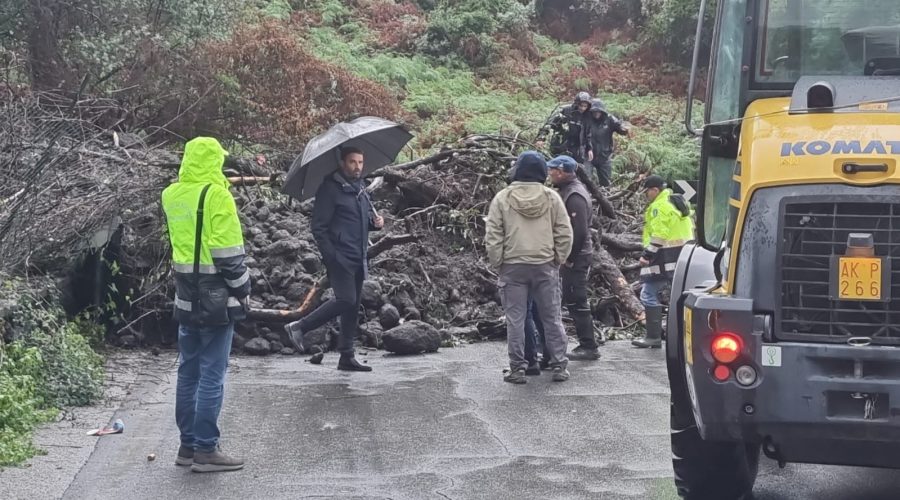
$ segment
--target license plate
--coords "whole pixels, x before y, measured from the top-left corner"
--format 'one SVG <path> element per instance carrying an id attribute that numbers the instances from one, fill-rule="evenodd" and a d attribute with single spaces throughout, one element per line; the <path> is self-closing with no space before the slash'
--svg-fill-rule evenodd
<path id="1" fill-rule="evenodd" d="M 869 301 L 883 301 L 890 298 L 890 262 L 880 257 L 847 257 L 839 256 L 834 259 L 835 264 L 832 270 L 832 298 L 838 300 Z"/>

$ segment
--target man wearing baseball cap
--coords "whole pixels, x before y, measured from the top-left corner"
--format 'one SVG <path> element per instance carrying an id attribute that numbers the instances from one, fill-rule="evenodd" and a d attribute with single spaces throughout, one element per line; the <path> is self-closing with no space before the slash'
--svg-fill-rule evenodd
<path id="1" fill-rule="evenodd" d="M 569 354 L 569 358 L 575 360 L 596 360 L 600 358 L 597 341 L 594 334 L 592 313 L 588 301 L 587 283 L 593 257 L 593 243 L 590 230 L 593 211 L 591 196 L 585 186 L 577 177 L 576 172 L 578 165 L 573 157 L 561 155 L 548 162 L 549 178 L 558 191 L 565 205 L 573 231 L 573 242 L 572 249 L 561 269 L 562 287 L 562 298 L 575 324 L 579 345 Z"/>
<path id="2" fill-rule="evenodd" d="M 645 338 L 633 340 L 632 344 L 636 347 L 645 348 L 661 348 L 662 328 L 662 307 L 659 301 L 659 294 L 672 278 L 680 252 L 685 244 L 694 238 L 694 228 L 689 204 L 681 195 L 675 194 L 668 188 L 662 177 L 652 174 L 643 182 L 644 194 L 649 203 L 645 213 L 643 236 L 644 251 L 640 260 L 641 267 L 640 278 L 642 285 L 640 297 L 646 312 L 646 326 L 647 332 Z"/>

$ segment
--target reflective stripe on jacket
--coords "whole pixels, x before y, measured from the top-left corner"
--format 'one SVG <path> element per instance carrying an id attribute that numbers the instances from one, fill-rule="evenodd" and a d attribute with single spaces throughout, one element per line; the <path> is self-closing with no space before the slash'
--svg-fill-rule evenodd
<path id="1" fill-rule="evenodd" d="M 674 273 L 676 262 L 683 246 L 694 239 L 694 226 L 690 214 L 684 215 L 670 200 L 672 189 L 665 189 L 650 203 L 645 212 L 643 235 L 643 242 L 644 249 L 642 257 L 650 262 L 649 266 L 642 267 L 640 276 L 642 281 L 647 281 L 653 279 L 671 278 Z"/>
<path id="2" fill-rule="evenodd" d="M 173 263 L 176 279 L 175 313 L 177 321 L 203 325 L 219 325 L 244 318 L 245 314 L 239 301 L 250 294 L 250 274 L 244 263 L 245 254 L 242 230 L 234 199 L 229 190 L 229 184 L 222 171 L 226 152 L 215 139 L 202 137 L 187 142 L 179 174 L 179 180 L 165 189 L 162 194 L 162 203 L 173 253 Z M 195 285 L 194 260 L 198 204 L 201 192 L 209 185 L 204 204 L 199 273 L 199 291 Z M 200 310 L 193 311 L 196 304 Z"/>

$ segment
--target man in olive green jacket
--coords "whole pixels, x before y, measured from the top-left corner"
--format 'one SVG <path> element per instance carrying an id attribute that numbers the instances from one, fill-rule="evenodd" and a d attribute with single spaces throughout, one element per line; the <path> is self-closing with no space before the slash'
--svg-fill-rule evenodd
<path id="1" fill-rule="evenodd" d="M 525 373 L 528 364 L 524 356 L 525 333 L 524 328 L 529 296 L 533 297 L 544 326 L 547 348 L 551 355 L 550 364 L 553 369 L 553 380 L 561 382 L 568 379 L 567 338 L 561 321 L 561 293 L 559 281 L 559 266 L 565 262 L 571 251 L 573 236 L 571 224 L 563 202 L 555 191 L 543 185 L 548 175 L 548 168 L 542 154 L 532 151 L 521 154 L 517 161 L 512 184 L 496 195 L 491 204 L 486 224 L 485 244 L 491 266 L 499 270 L 500 278 L 499 283 L 501 299 L 507 322 L 508 348 L 511 372 L 503 378 L 507 382 L 521 384 L 526 382 Z"/>

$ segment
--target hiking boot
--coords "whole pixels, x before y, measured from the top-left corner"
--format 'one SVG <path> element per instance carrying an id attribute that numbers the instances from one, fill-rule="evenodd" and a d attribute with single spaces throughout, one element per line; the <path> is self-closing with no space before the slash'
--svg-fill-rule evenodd
<path id="1" fill-rule="evenodd" d="M 552 380 L 555 382 L 563 382 L 568 380 L 570 376 L 569 372 L 567 369 L 560 367 L 554 367 L 553 370 Z"/>
<path id="2" fill-rule="evenodd" d="M 181 445 L 178 451 L 175 463 L 178 466 L 190 466 L 193 464 L 194 456 L 195 452 L 193 448 L 188 447 Z"/>
<path id="3" fill-rule="evenodd" d="M 526 376 L 536 376 L 541 374 L 541 368 L 538 362 L 534 362 L 529 364 L 528 368 L 524 371 Z"/>
<path id="4" fill-rule="evenodd" d="M 504 376 L 503 381 L 514 384 L 523 384 L 527 383 L 525 370 L 517 369 L 518 370 L 513 370 Z"/>
<path id="5" fill-rule="evenodd" d="M 662 334 L 662 308 L 659 306 L 650 306 L 645 308 L 646 316 L 646 334 L 644 338 L 640 339 L 636 339 L 632 341 L 632 345 L 639 348 L 660 348 L 662 344 L 661 338 Z"/>
<path id="6" fill-rule="evenodd" d="M 600 354 L 597 348 L 590 349 L 578 345 L 567 357 L 571 360 L 591 361 L 600 359 Z"/>
<path id="7" fill-rule="evenodd" d="M 297 352 L 298 354 L 306 352 L 303 337 L 304 333 L 300 327 L 300 321 L 285 324 L 284 329 L 291 343 Z"/>
<path id="8" fill-rule="evenodd" d="M 337 370 L 348 371 L 368 372 L 372 371 L 372 367 L 361 364 L 357 361 L 355 357 L 342 355 L 339 360 Z"/>
<path id="9" fill-rule="evenodd" d="M 196 472 L 200 473 L 207 472 L 221 472 L 238 470 L 244 468 L 244 461 L 239 459 L 233 458 L 225 454 L 217 448 L 212 452 L 206 453 L 195 451 L 193 461 L 191 468 L 192 472 Z"/>

